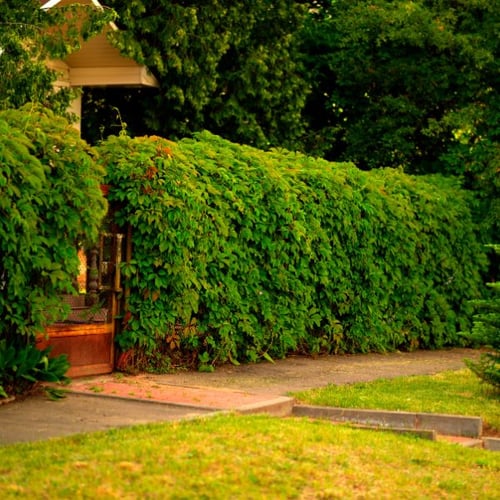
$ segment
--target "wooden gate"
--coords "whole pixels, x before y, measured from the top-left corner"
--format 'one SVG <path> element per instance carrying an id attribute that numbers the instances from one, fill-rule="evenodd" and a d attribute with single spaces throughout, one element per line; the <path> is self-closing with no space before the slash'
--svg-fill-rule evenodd
<path id="1" fill-rule="evenodd" d="M 61 299 L 69 304 L 71 311 L 66 321 L 52 325 L 47 330 L 47 337 L 39 339 L 39 347 L 52 346 L 51 355 L 67 354 L 70 363 L 69 376 L 74 377 L 103 374 L 112 372 L 114 368 L 114 338 L 120 313 L 121 295 L 120 265 L 124 248 L 124 234 L 102 233 L 98 246 L 86 251 L 80 250 L 81 271 L 78 281 L 79 294 L 65 296 Z"/>

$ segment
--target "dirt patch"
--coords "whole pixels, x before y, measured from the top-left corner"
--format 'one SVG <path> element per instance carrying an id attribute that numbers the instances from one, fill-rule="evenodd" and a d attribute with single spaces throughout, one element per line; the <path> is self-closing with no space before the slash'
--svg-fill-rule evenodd
<path id="1" fill-rule="evenodd" d="M 500 430 L 492 427 L 486 423 L 483 422 L 483 428 L 482 433 L 483 437 L 491 437 L 500 438 Z"/>

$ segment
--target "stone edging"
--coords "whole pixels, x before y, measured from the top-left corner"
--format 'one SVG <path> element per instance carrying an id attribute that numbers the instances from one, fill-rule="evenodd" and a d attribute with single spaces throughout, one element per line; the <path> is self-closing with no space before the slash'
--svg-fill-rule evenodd
<path id="1" fill-rule="evenodd" d="M 482 434 L 482 421 L 480 417 L 474 417 L 438 414 L 374 410 L 352 409 L 303 405 L 295 405 L 292 412 L 293 416 L 304 416 L 327 419 L 339 422 L 350 422 L 384 428 L 424 430 L 433 430 L 440 434 L 479 438 Z"/>

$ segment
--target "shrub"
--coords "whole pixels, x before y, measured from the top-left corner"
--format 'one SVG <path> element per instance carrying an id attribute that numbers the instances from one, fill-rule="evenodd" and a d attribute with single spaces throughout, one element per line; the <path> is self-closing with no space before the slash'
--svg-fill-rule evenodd
<path id="1" fill-rule="evenodd" d="M 0 111 L 0 334 L 5 352 L 27 348 L 35 342 L 36 335 L 42 333 L 47 325 L 65 317 L 59 294 L 73 292 L 72 282 L 78 272 L 77 244 L 95 237 L 106 208 L 100 189 L 102 170 L 97 165 L 88 146 L 79 138 L 77 131 L 64 120 L 47 111 L 33 107 L 26 107 L 20 110 Z"/>
<path id="2" fill-rule="evenodd" d="M 480 360 L 476 362 L 470 360 L 466 360 L 467 366 L 483 381 L 491 385 L 499 392 L 500 390 L 500 282 L 488 283 L 493 293 L 490 297 L 474 301 L 473 303 L 476 309 L 477 313 L 473 318 L 474 322 L 469 338 L 478 345 L 487 347 L 489 350 L 481 355 Z M 495 252 L 500 255 L 500 245 L 491 245 Z"/>
<path id="3" fill-rule="evenodd" d="M 108 198 L 116 207 L 116 223 L 133 227 L 133 258 L 122 269 L 130 293 L 125 328 L 117 339 L 121 349 L 137 348 L 147 352 L 160 351 L 180 362 L 192 362 L 206 368 L 223 361 L 253 361 L 263 357 L 282 357 L 293 351 L 316 353 L 383 351 L 397 349 L 436 348 L 458 343 L 457 331 L 467 323 L 468 301 L 479 294 L 484 256 L 475 239 L 471 218 L 464 196 L 454 184 L 441 177 L 415 178 L 392 169 L 364 173 L 350 164 L 336 164 L 285 151 L 264 152 L 230 143 L 207 132 L 175 143 L 156 137 L 129 138 L 124 136 L 110 138 L 98 148 L 112 188 Z"/>
<path id="4" fill-rule="evenodd" d="M 0 343 L 0 396 L 6 397 L 10 394 L 20 394 L 27 391 L 39 381 L 58 382 L 67 382 L 68 380 L 65 374 L 69 367 L 66 354 L 55 357 L 48 357 L 52 348 L 39 349 L 32 343 L 25 345 L 18 345 L 8 344 L 5 338 Z"/>

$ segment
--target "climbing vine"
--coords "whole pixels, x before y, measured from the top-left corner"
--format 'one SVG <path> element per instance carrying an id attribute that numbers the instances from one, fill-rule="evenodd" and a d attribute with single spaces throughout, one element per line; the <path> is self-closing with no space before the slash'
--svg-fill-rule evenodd
<path id="1" fill-rule="evenodd" d="M 89 147 L 79 138 L 78 133 L 65 119 L 55 116 L 52 112 L 29 105 L 20 110 L 0 110 L 0 387 L 18 389 L 20 380 L 30 383 L 39 380 L 53 380 L 54 373 L 48 367 L 53 366 L 58 378 L 63 375 L 68 365 L 58 360 L 48 361 L 47 352 L 39 352 L 35 347 L 36 336 L 43 333 L 46 326 L 64 317 L 65 312 L 59 294 L 73 291 L 72 283 L 78 272 L 77 243 L 97 238 L 98 227 L 107 207 L 100 191 L 103 171 L 96 163 Z"/>
<path id="2" fill-rule="evenodd" d="M 441 177 L 416 178 L 391 168 L 366 173 L 345 162 L 337 164 L 281 150 L 265 152 L 231 143 L 206 132 L 176 143 L 157 137 L 111 137 L 98 148 L 111 188 L 108 200 L 116 206 L 116 223 L 133 227 L 133 259 L 122 269 L 130 295 L 124 329 L 118 339 L 119 347 L 150 353 L 158 350 L 175 361 L 195 364 L 207 369 L 220 362 L 254 361 L 262 357 L 280 358 L 291 352 L 326 353 L 442 347 L 458 343 L 457 331 L 467 320 L 467 300 L 479 296 L 484 255 L 476 242 L 470 215 L 463 193 L 451 182 Z"/>

